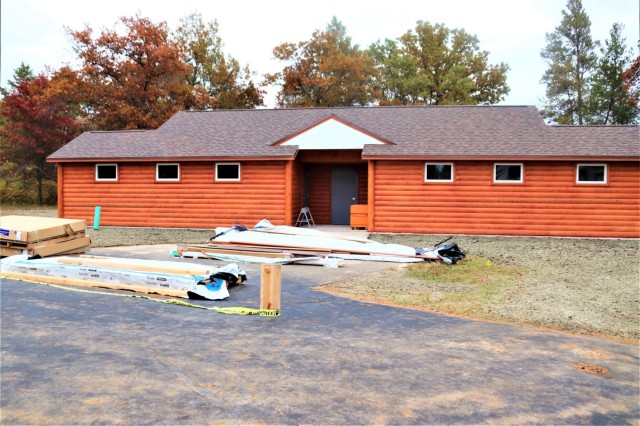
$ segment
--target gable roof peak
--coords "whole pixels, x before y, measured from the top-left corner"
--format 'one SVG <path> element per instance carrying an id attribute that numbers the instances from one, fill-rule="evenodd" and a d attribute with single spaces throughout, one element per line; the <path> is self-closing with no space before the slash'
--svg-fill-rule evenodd
<path id="1" fill-rule="evenodd" d="M 376 134 L 369 130 L 354 124 L 338 115 L 332 113 L 314 122 L 310 125 L 282 138 L 274 143 L 273 146 L 294 145 L 298 145 L 300 149 L 361 149 L 367 144 L 372 144 L 395 145 L 394 143 Z"/>

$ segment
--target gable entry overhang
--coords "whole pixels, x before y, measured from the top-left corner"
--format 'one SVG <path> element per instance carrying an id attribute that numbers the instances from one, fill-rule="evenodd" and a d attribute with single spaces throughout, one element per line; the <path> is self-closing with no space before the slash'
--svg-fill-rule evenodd
<path id="1" fill-rule="evenodd" d="M 391 146 L 396 144 L 368 130 L 343 119 L 334 114 L 330 114 L 317 122 L 279 140 L 272 145 L 279 147 L 296 147 L 299 152 L 297 159 L 301 172 L 296 187 L 301 189 L 302 206 L 311 208 L 316 223 L 324 224 L 345 225 L 349 224 L 351 206 L 355 204 L 368 204 L 368 170 L 367 161 L 362 158 L 363 149 L 367 146 Z M 291 202 L 295 205 L 296 195 Z"/>
<path id="2" fill-rule="evenodd" d="M 273 146 L 298 146 L 298 150 L 344 150 L 363 149 L 365 145 L 394 145 L 393 143 L 369 131 L 340 118 L 333 113 L 322 120 L 300 131 L 286 137 L 274 143 Z"/>

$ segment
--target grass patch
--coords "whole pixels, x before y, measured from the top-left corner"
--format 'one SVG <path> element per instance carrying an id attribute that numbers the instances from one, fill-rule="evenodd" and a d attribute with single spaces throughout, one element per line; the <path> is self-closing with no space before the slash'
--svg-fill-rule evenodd
<path id="1" fill-rule="evenodd" d="M 497 264 L 484 257 L 469 255 L 465 259 L 451 266 L 435 262 L 411 264 L 401 270 L 383 272 L 375 279 L 365 276 L 329 285 L 330 291 L 384 302 L 398 305 L 423 308 L 434 311 L 496 320 L 500 315 L 494 314 L 494 308 L 502 304 L 511 297 L 511 293 L 515 285 L 521 281 L 524 274 L 522 268 Z"/>
<path id="2" fill-rule="evenodd" d="M 453 266 L 433 262 L 429 263 L 411 264 L 406 271 L 407 276 L 423 283 L 423 289 L 414 301 L 416 305 L 444 312 L 468 315 L 485 315 L 491 312 L 491 306 L 502 303 L 509 298 L 510 289 L 523 277 L 523 271 L 519 268 L 513 266 L 499 265 L 486 258 L 470 255 L 462 261 Z"/>

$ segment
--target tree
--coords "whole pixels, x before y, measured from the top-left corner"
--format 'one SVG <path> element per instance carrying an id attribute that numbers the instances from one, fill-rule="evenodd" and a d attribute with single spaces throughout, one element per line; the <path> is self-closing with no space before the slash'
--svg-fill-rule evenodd
<path id="1" fill-rule="evenodd" d="M 418 76 L 418 64 L 407 54 L 405 54 L 394 40 L 386 39 L 385 41 L 372 44 L 369 49 L 369 53 L 378 65 L 378 76 L 376 86 L 379 96 L 379 103 L 383 105 L 407 105 L 419 103 L 417 92 L 421 91 L 416 87 L 420 85 L 422 78 Z"/>
<path id="2" fill-rule="evenodd" d="M 136 16 L 131 18 L 123 17 L 118 21 L 124 26 L 123 36 L 116 30 L 104 30 L 94 40 L 92 28 L 88 27 L 81 31 L 69 31 L 75 52 L 83 63 L 78 87 L 85 98 L 85 103 L 98 128 L 103 130 L 124 129 L 149 129 L 156 128 L 179 110 L 195 108 L 199 109 L 211 103 L 208 94 L 189 85 L 186 78 L 191 69 L 185 62 L 184 52 L 170 39 L 166 23 L 154 24 L 147 18 Z"/>
<path id="3" fill-rule="evenodd" d="M 222 50 L 223 44 L 218 32 L 218 25 L 216 21 L 204 24 L 201 13 L 194 13 L 182 19 L 175 35 L 176 43 L 185 50 L 187 64 L 191 65 L 191 70 L 185 77 L 190 86 L 203 88 L 211 97 L 211 103 L 205 107 L 223 109 L 246 108 L 254 108 L 263 104 L 262 93 L 253 83 L 250 78 L 251 72 L 248 66 L 241 69 L 239 62 L 230 55 L 226 56 Z"/>
<path id="4" fill-rule="evenodd" d="M 358 45 L 352 45 L 351 38 L 347 36 L 346 27 L 334 17 L 324 31 L 316 30 L 310 40 L 293 43 L 284 43 L 274 48 L 273 53 L 276 59 L 288 63 L 281 72 L 265 76 L 267 84 L 280 84 L 280 90 L 277 96 L 279 105 L 285 107 L 306 107 L 321 106 L 325 107 L 346 106 L 364 106 L 375 100 L 372 77 L 376 72 L 372 60 L 367 53 L 360 50 Z"/>
<path id="5" fill-rule="evenodd" d="M 13 80 L 7 80 L 10 90 L 15 89 L 19 84 L 25 80 L 34 78 L 33 71 L 29 65 L 24 64 L 24 62 L 21 62 L 20 66 L 14 70 Z M 7 89 L 1 88 L 0 87 L 0 92 L 4 97 L 10 93 Z"/>
<path id="6" fill-rule="evenodd" d="M 631 99 L 635 101 L 636 107 L 640 102 L 640 55 L 638 55 L 633 61 L 629 67 L 622 73 L 623 83 L 625 89 L 629 95 Z M 637 123 L 638 121 L 638 116 L 636 115 L 634 122 Z M 637 47 L 640 51 L 640 42 Z"/>
<path id="7" fill-rule="evenodd" d="M 640 55 L 635 58 L 635 59 L 628 69 L 625 70 L 622 75 L 625 89 L 630 93 L 630 96 L 635 97 L 636 103 L 640 101 Z M 640 49 L 640 43 L 639 45 L 639 51 Z"/>
<path id="8" fill-rule="evenodd" d="M 640 91 L 640 54 L 633 61 L 629 68 L 623 72 L 623 79 L 630 90 Z M 638 47 L 640 51 L 640 43 Z"/>
<path id="9" fill-rule="evenodd" d="M 591 22 L 582 5 L 581 0 L 567 0 L 567 10 L 562 11 L 562 21 L 553 33 L 546 33 L 547 46 L 541 51 L 541 57 L 547 61 L 548 67 L 542 78 L 541 82 L 546 84 L 546 97 L 543 115 L 561 124 L 584 124 L 589 121 L 588 113 L 589 109 L 588 96 L 590 88 L 589 79 L 594 69 L 597 59 L 595 48 L 598 44 L 593 42 L 590 32 Z"/>
<path id="10" fill-rule="evenodd" d="M 615 23 L 610 32 L 610 39 L 605 42 L 605 47 L 601 49 L 602 55 L 599 59 L 593 77 L 590 97 L 591 105 L 591 124 L 627 124 L 635 122 L 640 112 L 638 104 L 638 91 L 632 90 L 632 86 L 625 83 L 624 75 L 625 69 L 632 63 L 631 54 L 625 44 L 625 40 L 622 36 L 622 24 Z"/>
<path id="11" fill-rule="evenodd" d="M 502 100 L 509 90 L 506 80 L 506 74 L 509 68 L 506 64 L 488 65 L 488 52 L 479 50 L 478 38 L 460 29 L 451 30 L 441 24 L 433 25 L 427 22 L 418 21 L 414 32 L 410 30 L 396 40 L 387 40 L 372 44 L 368 52 L 375 58 L 379 71 L 378 87 L 382 93 L 380 104 L 425 104 L 429 105 L 464 104 L 470 105 L 485 104 L 494 104 Z"/>
<path id="12" fill-rule="evenodd" d="M 54 179 L 54 166 L 46 162 L 46 157 L 75 137 L 78 132 L 78 125 L 75 120 L 76 114 L 75 107 L 65 99 L 58 85 L 60 81 L 54 77 L 50 78 L 42 74 L 35 77 L 27 78 L 16 84 L 3 100 L 0 114 L 4 121 L 0 131 L 2 163 L 10 162 L 21 165 L 24 176 L 33 175 L 37 181 L 38 197 L 38 204 L 43 205 L 43 179 Z"/>

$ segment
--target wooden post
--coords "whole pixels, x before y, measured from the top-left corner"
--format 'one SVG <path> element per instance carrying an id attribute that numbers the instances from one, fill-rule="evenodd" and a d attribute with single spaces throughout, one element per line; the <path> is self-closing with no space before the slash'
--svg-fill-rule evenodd
<path id="1" fill-rule="evenodd" d="M 260 309 L 270 310 L 280 312 L 281 286 L 281 265 L 273 264 L 263 264 L 261 268 L 261 288 Z"/>

